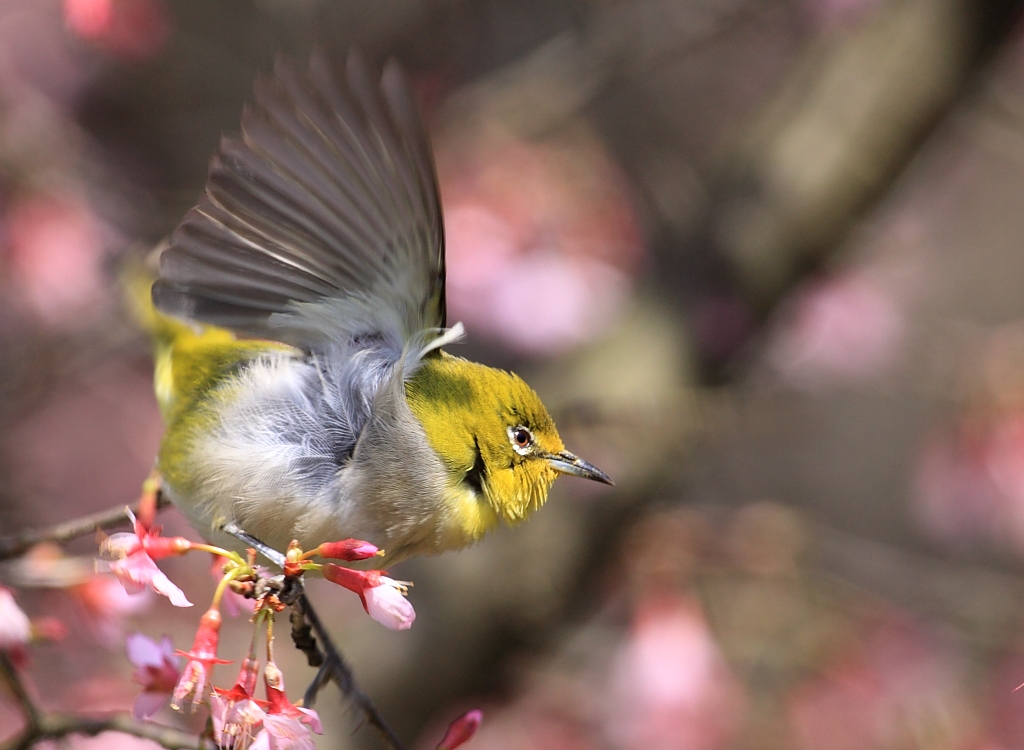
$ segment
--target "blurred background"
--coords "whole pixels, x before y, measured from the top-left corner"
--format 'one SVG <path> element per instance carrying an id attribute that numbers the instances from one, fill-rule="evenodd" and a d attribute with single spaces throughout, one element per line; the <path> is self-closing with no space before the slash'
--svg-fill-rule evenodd
<path id="1" fill-rule="evenodd" d="M 447 225 L 450 321 L 463 320 L 470 337 L 457 353 L 520 372 L 550 405 L 568 445 L 617 479 L 615 489 L 562 479 L 544 510 L 523 528 L 502 530 L 468 551 L 398 565 L 392 575 L 411 580 L 418 621 L 408 633 L 389 633 L 364 615 L 356 598 L 313 586 L 312 595 L 367 692 L 410 747 L 431 748 L 455 714 L 479 705 L 486 717 L 473 749 L 719 750 L 727 748 L 996 750 L 1024 745 L 1024 605 L 1024 41 L 1017 2 L 984 0 L 0 0 L 0 536 L 134 501 L 152 463 L 162 430 L 151 388 L 149 345 L 120 304 L 117 270 L 166 235 L 198 197 L 220 132 L 234 130 L 255 75 L 270 71 L 276 53 L 304 56 L 317 45 L 341 59 L 353 44 L 378 63 L 397 56 L 413 77 L 434 141 Z M 34 648 L 28 674 L 46 707 L 87 712 L 129 709 L 137 692 L 124 651 L 125 633 L 168 634 L 184 649 L 196 628 L 196 613 L 120 592 L 110 578 L 60 574 L 61 551 L 37 548 L 30 563 L 6 562 L 0 573 L 29 614 L 59 617 L 72 627 L 64 642 Z M 316 703 L 327 729 L 320 748 L 379 748 L 374 731 L 329 687 Z M 214 590 L 206 559 L 192 556 L 165 567 L 195 602 Z M 244 617 L 225 625 L 223 657 L 241 659 L 250 631 Z M 295 697 L 314 673 L 284 646 L 278 654 Z M 106 735 L 68 747 L 154 747 L 140 740 Z M 16 731 L 18 708 L 0 693 L 0 740 Z M 156 720 L 197 731 L 202 722 L 163 709 Z M 176 511 L 167 511 L 169 532 L 191 534 Z M 62 554 L 90 556 L 96 546 L 87 538 Z"/>

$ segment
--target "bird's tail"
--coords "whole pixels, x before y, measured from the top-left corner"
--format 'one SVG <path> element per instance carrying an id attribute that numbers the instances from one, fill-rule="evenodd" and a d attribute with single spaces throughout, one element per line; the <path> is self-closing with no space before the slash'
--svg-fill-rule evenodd
<path id="1" fill-rule="evenodd" d="M 126 304 L 139 324 L 151 335 L 154 346 L 154 389 L 165 423 L 170 426 L 193 401 L 240 363 L 270 352 L 294 352 L 290 346 L 268 341 L 240 340 L 230 331 L 215 326 L 183 321 L 165 314 L 154 307 L 151 290 L 156 277 L 155 262 L 137 262 L 126 266 L 121 275 Z M 156 250 L 149 260 L 155 260 Z"/>
<path id="2" fill-rule="evenodd" d="M 151 289 L 156 278 L 155 267 L 156 250 L 146 261 L 128 263 L 121 272 L 121 283 L 126 305 L 137 322 L 152 338 L 154 349 L 154 389 L 164 420 L 168 421 L 172 411 L 183 396 L 187 396 L 190 384 L 183 379 L 184 374 L 192 374 L 196 369 L 196 360 L 211 346 L 236 345 L 234 335 L 223 329 L 183 321 L 167 315 L 156 309 L 153 303 Z"/>
<path id="3" fill-rule="evenodd" d="M 121 270 L 121 282 L 125 303 L 135 320 L 152 338 L 156 347 L 173 346 L 175 340 L 182 336 L 195 335 L 197 331 L 196 327 L 161 313 L 153 305 L 151 289 L 156 277 L 151 258 L 144 261 L 131 261 Z"/>

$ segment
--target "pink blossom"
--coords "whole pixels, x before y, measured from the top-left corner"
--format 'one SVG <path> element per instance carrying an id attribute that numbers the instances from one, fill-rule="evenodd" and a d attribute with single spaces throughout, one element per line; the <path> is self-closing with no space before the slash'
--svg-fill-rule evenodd
<path id="1" fill-rule="evenodd" d="M 64 0 L 64 17 L 69 30 L 80 37 L 103 47 L 115 54 L 128 59 L 145 59 L 156 53 L 166 42 L 170 34 L 170 24 L 162 0 Z"/>
<path id="2" fill-rule="evenodd" d="M 148 588 L 168 598 L 174 606 L 183 607 L 192 606 L 181 590 L 160 570 L 152 559 L 145 551 L 140 550 L 124 558 L 109 563 L 109 567 L 129 594 L 138 593 Z"/>
<path id="3" fill-rule="evenodd" d="M 454 720 L 449 727 L 443 739 L 437 746 L 437 750 L 454 750 L 468 741 L 475 735 L 482 722 L 482 712 L 478 709 L 473 709 Z"/>
<path id="4" fill-rule="evenodd" d="M 268 701 L 267 718 L 276 717 L 289 718 L 309 728 L 306 736 L 311 731 L 322 735 L 322 727 L 317 711 L 296 706 L 288 699 L 285 692 L 283 674 L 272 660 L 266 666 L 264 670 L 264 682 Z M 271 746 L 277 748 L 272 739 Z"/>
<path id="5" fill-rule="evenodd" d="M 150 526 L 134 515 L 131 510 L 125 510 L 134 527 L 134 532 L 120 532 L 106 537 L 100 544 L 101 552 L 113 558 L 117 559 L 132 555 L 141 550 L 154 560 L 162 559 L 166 557 L 182 555 L 192 549 L 192 542 L 183 537 L 164 537 L 160 535 L 161 526 Z"/>
<path id="6" fill-rule="evenodd" d="M 264 719 L 263 730 L 257 738 L 256 742 L 251 746 L 253 750 L 316 750 L 316 746 L 312 736 L 314 730 L 308 725 L 293 717 L 276 715 L 267 715 Z"/>
<path id="7" fill-rule="evenodd" d="M 80 199 L 69 196 L 38 195 L 19 199 L 10 209 L 7 216 L 10 259 L 10 273 L 16 289 L 30 309 L 46 322 L 55 325 L 73 325 L 82 318 L 82 313 L 100 302 L 103 285 L 101 267 L 103 251 L 100 240 L 98 220 Z"/>
<path id="8" fill-rule="evenodd" d="M 613 662 L 607 729 L 613 745 L 620 748 L 652 750 L 684 747 L 693 750 L 710 750 L 727 747 L 738 722 L 741 705 L 738 683 L 732 676 L 697 603 L 672 597 L 644 600 L 636 617 L 631 635 L 620 649 Z"/>
<path id="9" fill-rule="evenodd" d="M 129 661 L 136 667 L 131 679 L 143 688 L 134 705 L 133 712 L 136 718 L 142 719 L 147 718 L 168 702 L 180 676 L 180 660 L 176 657 L 170 637 L 164 636 L 159 643 L 140 633 L 133 633 L 125 640 Z"/>
<path id="10" fill-rule="evenodd" d="M 415 612 L 411 604 L 405 597 L 408 584 L 385 576 L 381 570 L 358 571 L 327 563 L 322 570 L 325 578 L 358 594 L 366 611 L 373 619 L 392 630 L 405 630 L 411 627 L 415 619 Z"/>
<path id="11" fill-rule="evenodd" d="M 631 292 L 631 279 L 644 252 L 639 230 L 618 170 L 598 139 L 577 132 L 571 143 L 523 141 L 481 129 L 475 133 L 461 133 L 438 139 L 439 173 L 446 199 L 446 244 L 449 257 L 448 298 L 450 319 L 464 320 L 469 328 L 501 339 L 526 352 L 547 353 L 594 338 L 620 315 Z"/>
<path id="12" fill-rule="evenodd" d="M 171 705 L 174 709 L 180 709 L 182 702 L 191 699 L 191 708 L 193 712 L 202 701 L 208 678 L 215 664 L 223 664 L 231 662 L 219 659 L 216 655 L 222 618 L 218 610 L 211 608 L 201 618 L 192 648 L 189 652 L 178 651 L 179 655 L 186 656 L 189 660 L 173 691 Z"/>
<path id="13" fill-rule="evenodd" d="M 950 655 L 940 648 L 940 640 L 899 615 L 869 626 L 851 646 L 820 674 L 807 680 L 791 692 L 788 714 L 797 750 L 814 750 L 824 747 L 846 750 L 895 747 L 906 738 L 907 727 L 932 726 L 945 720 L 958 707 L 952 690 L 964 680 Z M 949 747 L 966 747 L 971 745 L 946 738 Z"/>
<path id="14" fill-rule="evenodd" d="M 148 590 L 135 595 L 130 595 L 115 577 L 106 575 L 95 575 L 69 590 L 73 597 L 78 600 L 85 609 L 88 619 L 95 628 L 99 637 L 111 644 L 120 641 L 123 635 L 122 625 L 125 618 L 143 612 L 150 606 L 152 599 Z"/>
<path id="15" fill-rule="evenodd" d="M 0 649 L 5 651 L 23 646 L 29 642 L 32 636 L 32 625 L 27 615 L 23 612 L 14 599 L 12 592 L 0 585 Z"/>
<path id="16" fill-rule="evenodd" d="M 259 662 L 251 652 L 243 662 L 234 686 L 229 690 L 215 688 L 211 700 L 211 714 L 214 731 L 214 737 L 219 747 L 229 747 L 235 750 L 244 750 L 249 747 L 259 732 L 266 715 L 262 707 L 253 698 L 259 671 Z"/>
<path id="17" fill-rule="evenodd" d="M 811 283 L 796 294 L 783 321 L 782 329 L 773 344 L 769 355 L 773 365 L 783 378 L 797 387 L 814 388 L 840 381 L 862 381 L 880 373 L 893 361 L 905 334 L 904 318 L 889 292 L 876 281 L 852 275 Z"/>

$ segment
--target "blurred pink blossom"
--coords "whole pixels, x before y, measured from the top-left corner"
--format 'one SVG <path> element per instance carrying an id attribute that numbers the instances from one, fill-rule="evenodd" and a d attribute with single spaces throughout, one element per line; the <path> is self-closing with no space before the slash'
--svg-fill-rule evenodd
<path id="1" fill-rule="evenodd" d="M 84 203 L 71 196 L 34 195 L 16 200 L 7 213 L 8 254 L 9 278 L 14 291 L 27 307 L 49 325 L 73 326 L 79 323 L 83 315 L 96 307 L 103 297 L 103 281 L 101 272 L 102 252 L 99 222 Z"/>
<path id="2" fill-rule="evenodd" d="M 142 687 L 142 691 L 137 697 L 132 710 L 136 718 L 147 718 L 169 703 L 170 697 L 180 676 L 180 660 L 176 655 L 170 637 L 164 636 L 159 643 L 139 633 L 133 633 L 125 640 L 129 661 L 134 665 L 133 680 Z"/>
<path id="3" fill-rule="evenodd" d="M 696 602 L 678 597 L 652 597 L 640 603 L 630 636 L 620 647 L 611 671 L 610 698 L 606 719 L 606 729 L 614 747 L 626 750 L 703 750 L 726 747 L 738 725 L 743 703 L 738 682 L 732 675 Z"/>
<path id="4" fill-rule="evenodd" d="M 152 603 L 152 597 L 148 590 L 137 595 L 129 594 L 114 576 L 96 575 L 69 590 L 72 595 L 85 609 L 87 621 L 92 625 L 101 641 L 111 646 L 123 637 L 123 625 L 126 618 L 140 614 L 148 609 Z"/>
<path id="5" fill-rule="evenodd" d="M 166 8 L 161 0 L 64 0 L 64 18 L 68 29 L 79 37 L 95 44 L 122 58 L 131 59 L 145 59 L 155 54 L 164 46 L 170 35 L 170 23 Z"/>
<path id="6" fill-rule="evenodd" d="M 792 693 L 788 714 L 799 747 L 811 750 L 826 747 L 836 750 L 866 750 L 895 747 L 912 727 L 924 728 L 934 721 L 941 727 L 960 676 L 954 672 L 950 658 L 930 635 L 905 618 L 893 616 L 869 627 L 853 649 L 820 675 L 809 680 Z"/>
<path id="7" fill-rule="evenodd" d="M 769 353 L 769 360 L 776 371 L 787 381 L 796 387 L 813 388 L 844 381 L 861 381 L 879 374 L 892 363 L 904 338 L 906 325 L 903 316 L 891 296 L 878 283 L 861 276 L 850 275 L 815 282 L 798 291 L 782 317 L 782 326 Z"/>
<path id="8" fill-rule="evenodd" d="M 0 650 L 7 650 L 16 649 L 25 645 L 30 641 L 32 634 L 32 628 L 30 620 L 14 599 L 13 593 L 8 589 L 0 586 Z"/>
<path id="9" fill-rule="evenodd" d="M 492 134 L 459 138 L 457 144 L 447 145 L 454 137 L 439 139 L 438 159 L 445 204 L 449 318 L 466 322 L 470 329 L 498 338 L 526 352 L 547 353 L 594 338 L 618 316 L 631 293 L 631 279 L 643 257 L 642 240 L 620 174 L 596 138 L 582 137 L 572 143 L 528 142 Z"/>
<path id="10" fill-rule="evenodd" d="M 1005 546 L 1019 553 L 1024 553 L 1024 414 L 1010 410 L 983 415 L 964 415 L 956 431 L 931 438 L 925 445 L 919 463 L 912 509 L 924 532 L 936 540 L 959 546 L 981 543 L 992 543 Z"/>
<path id="11" fill-rule="evenodd" d="M 992 480 L 988 465 L 989 436 L 986 431 L 963 426 L 957 433 L 937 435 L 926 441 L 919 460 L 911 509 L 922 529 L 933 539 L 956 546 L 962 546 L 981 541 L 992 541 L 1002 535 L 1005 516 L 1005 502 Z"/>

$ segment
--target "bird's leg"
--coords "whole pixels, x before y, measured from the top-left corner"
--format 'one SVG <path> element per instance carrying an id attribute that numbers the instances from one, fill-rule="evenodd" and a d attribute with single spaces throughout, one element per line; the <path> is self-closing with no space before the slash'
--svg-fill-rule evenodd
<path id="1" fill-rule="evenodd" d="M 272 548 L 253 536 L 246 532 L 233 522 L 227 522 L 221 528 L 222 531 L 236 538 L 255 550 L 265 558 L 277 566 L 283 568 L 286 559 L 284 554 Z"/>

